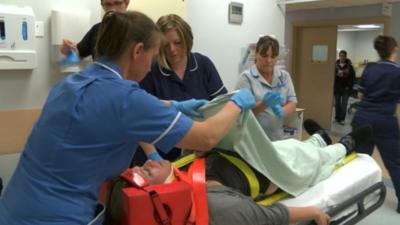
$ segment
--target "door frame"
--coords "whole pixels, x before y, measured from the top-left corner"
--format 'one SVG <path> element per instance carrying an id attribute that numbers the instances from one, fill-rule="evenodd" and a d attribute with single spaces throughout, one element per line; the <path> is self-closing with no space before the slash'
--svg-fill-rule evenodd
<path id="1" fill-rule="evenodd" d="M 297 43 L 295 40 L 299 37 L 299 33 L 302 28 L 309 27 L 325 27 L 343 25 L 360 24 L 364 24 L 379 23 L 384 24 L 384 28 L 383 32 L 385 36 L 389 34 L 390 18 L 385 16 L 379 17 L 369 17 L 365 18 L 347 19 L 328 20 L 316 21 L 298 21 L 292 22 L 291 29 L 292 27 L 292 41 L 291 39 L 292 47 L 292 54 L 290 60 L 289 72 L 294 75 L 293 78 L 295 84 L 296 82 L 296 65 L 295 60 L 298 53 L 297 52 L 298 48 Z M 336 41 L 337 43 L 337 36 Z"/>

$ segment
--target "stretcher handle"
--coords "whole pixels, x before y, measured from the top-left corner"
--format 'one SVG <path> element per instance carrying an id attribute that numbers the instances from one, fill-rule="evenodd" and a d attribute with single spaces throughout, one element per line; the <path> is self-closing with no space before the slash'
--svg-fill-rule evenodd
<path id="1" fill-rule="evenodd" d="M 338 214 L 351 206 L 357 204 L 357 211 L 348 215 L 331 222 L 330 225 L 339 225 L 337 224 L 346 225 L 353 225 L 360 221 L 381 206 L 384 202 L 386 195 L 386 188 L 383 182 L 379 182 L 375 184 L 356 195 L 348 199 L 342 203 L 328 211 L 327 214 L 332 217 Z M 380 190 L 379 195 L 379 199 L 374 204 L 367 208 L 365 208 L 364 202 L 365 198 L 374 192 Z M 305 223 L 301 223 L 301 225 L 316 225 L 315 221 L 309 221 Z M 351 216 L 352 218 L 348 220 Z"/>

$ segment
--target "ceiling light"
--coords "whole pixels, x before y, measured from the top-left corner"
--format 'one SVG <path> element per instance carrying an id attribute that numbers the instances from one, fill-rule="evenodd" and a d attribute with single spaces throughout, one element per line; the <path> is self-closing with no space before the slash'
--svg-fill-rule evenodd
<path id="1" fill-rule="evenodd" d="M 380 27 L 379 25 L 371 24 L 364 24 L 362 25 L 356 25 L 357 28 L 363 29 L 367 29 L 380 28 Z"/>

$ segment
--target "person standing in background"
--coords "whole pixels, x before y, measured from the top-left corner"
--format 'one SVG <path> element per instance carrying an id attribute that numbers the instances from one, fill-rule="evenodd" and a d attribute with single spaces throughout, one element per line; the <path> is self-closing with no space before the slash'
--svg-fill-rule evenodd
<path id="1" fill-rule="evenodd" d="M 345 120 L 347 108 L 348 100 L 353 90 L 353 86 L 355 81 L 355 72 L 351 60 L 347 58 L 347 53 L 344 49 L 339 52 L 339 59 L 336 61 L 335 66 L 334 92 L 335 100 L 335 121 L 342 125 L 345 125 Z"/>
<path id="2" fill-rule="evenodd" d="M 156 24 L 164 36 L 164 41 L 160 49 L 157 59 L 152 65 L 151 70 L 144 79 L 140 82 L 140 86 L 149 93 L 163 100 L 181 100 L 198 99 L 211 100 L 219 95 L 227 93 L 227 91 L 214 64 L 208 57 L 201 54 L 191 52 L 193 44 L 193 35 L 191 27 L 180 16 L 173 14 L 169 14 L 159 18 Z M 176 148 L 167 154 L 160 153 L 163 158 L 172 161 L 181 155 L 181 149 Z M 143 164 L 147 159 L 138 153 L 134 160 L 138 160 L 135 164 Z"/>
<path id="3" fill-rule="evenodd" d="M 396 62 L 397 59 L 398 45 L 394 38 L 387 36 L 378 36 L 374 41 L 374 47 L 378 53 L 381 60 L 375 63 L 369 63 L 364 70 L 361 80 L 357 88 L 359 92 L 360 103 L 352 121 L 352 126 L 353 130 L 365 125 L 370 125 L 373 129 L 373 142 L 368 143 L 356 148 L 356 152 L 372 155 L 375 144 L 379 151 L 385 166 L 390 174 L 398 201 L 400 198 L 400 133 L 398 119 L 396 115 L 396 108 L 398 107 L 400 98 L 400 67 Z M 398 203 L 397 212 L 400 213 L 400 203 Z"/>
<path id="4" fill-rule="evenodd" d="M 250 89 L 258 101 L 257 105 L 253 110 L 260 124 L 271 141 L 280 140 L 284 138 L 283 125 L 283 117 L 291 115 L 296 109 L 297 99 L 293 84 L 289 73 L 275 66 L 277 62 L 279 54 L 279 44 L 277 40 L 270 36 L 264 36 L 258 39 L 256 47 L 256 59 L 255 64 L 248 70 L 244 71 L 240 77 L 236 86 L 238 90 L 243 88 Z"/>
<path id="5" fill-rule="evenodd" d="M 60 52 L 64 55 L 68 55 L 71 49 L 75 51 L 80 58 L 84 58 L 91 55 L 93 60 L 95 56 L 95 46 L 97 39 L 98 33 L 101 23 L 97 23 L 88 31 L 80 42 L 76 44 L 69 40 L 64 39 L 61 47 L 60 48 Z M 126 11 L 129 4 L 130 0 L 101 0 L 101 6 L 105 12 L 113 11 L 122 12 Z"/>

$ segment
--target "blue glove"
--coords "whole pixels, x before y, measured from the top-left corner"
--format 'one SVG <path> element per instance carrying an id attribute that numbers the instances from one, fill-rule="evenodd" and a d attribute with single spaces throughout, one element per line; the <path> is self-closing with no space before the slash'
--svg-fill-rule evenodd
<path id="1" fill-rule="evenodd" d="M 60 62 L 61 65 L 75 65 L 80 63 L 80 59 L 76 51 L 70 48 L 68 55 L 63 59 Z"/>
<path id="2" fill-rule="evenodd" d="M 275 105 L 271 107 L 272 109 L 272 110 L 276 116 L 280 118 L 284 117 L 285 113 L 283 108 L 279 105 L 277 105 L 279 104 Z"/>
<path id="3" fill-rule="evenodd" d="M 249 89 L 241 89 L 231 97 L 230 100 L 234 102 L 242 111 L 247 109 L 251 109 L 255 107 L 256 101 L 255 103 L 255 98 Z"/>
<path id="4" fill-rule="evenodd" d="M 265 106 L 272 107 L 279 104 L 283 101 L 283 99 L 282 95 L 278 92 L 267 92 L 263 97 L 263 103 Z"/>
<path id="5" fill-rule="evenodd" d="M 189 99 L 191 100 L 181 101 L 179 102 L 174 100 L 170 101 L 172 106 L 177 110 L 183 113 L 188 116 L 201 117 L 203 117 L 202 113 L 197 111 L 197 109 L 207 103 L 209 102 L 207 100 L 203 100 Z"/>
<path id="6" fill-rule="evenodd" d="M 149 160 L 157 161 L 161 161 L 164 160 L 155 149 L 153 152 L 152 152 L 148 155 L 147 156 Z"/>

